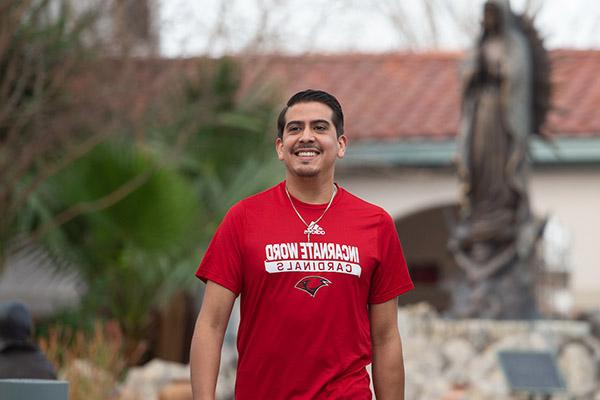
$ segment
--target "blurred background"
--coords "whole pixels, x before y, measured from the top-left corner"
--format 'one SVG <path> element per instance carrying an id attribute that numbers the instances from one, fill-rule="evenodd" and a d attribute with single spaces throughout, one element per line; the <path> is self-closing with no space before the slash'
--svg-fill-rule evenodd
<path id="1" fill-rule="evenodd" d="M 203 287 L 193 274 L 212 235 L 230 205 L 281 180 L 284 172 L 273 151 L 276 115 L 291 93 L 310 87 L 327 90 L 337 96 L 345 110 L 350 149 L 337 170 L 337 182 L 361 197 L 385 208 L 395 219 L 416 289 L 401 299 L 401 306 L 414 307 L 420 317 L 442 316 L 453 304 L 449 288 L 462 277 L 447 248 L 450 215 L 456 212 L 460 196 L 454 163 L 460 111 L 459 64 L 480 32 L 483 0 L 364 0 L 207 0 L 198 2 L 179 0 L 2 0 L 0 12 L 0 302 L 19 300 L 29 306 L 35 320 L 37 341 L 71 386 L 71 399 L 154 398 L 167 382 L 186 378 L 189 343 Z M 592 0 L 554 0 L 512 0 L 513 11 L 531 16 L 552 61 L 552 107 L 543 130 L 549 140 L 532 140 L 530 190 L 533 213 L 548 219 L 539 251 L 544 261 L 536 276 L 536 298 L 545 318 L 592 321 L 586 332 L 592 332 L 600 312 L 600 249 L 595 240 L 600 222 L 600 22 L 600 2 Z M 599 353 L 596 348 L 582 364 L 590 376 L 567 379 L 592 380 L 587 393 L 598 393 Z M 434 394 L 413 394 L 412 398 L 440 398 L 463 381 L 449 378 L 449 384 Z M 234 335 L 229 333 L 224 365 L 235 366 Z M 234 374 L 224 369 L 220 396 L 227 399 Z M 408 377 L 408 384 L 418 388 L 420 379 Z M 135 392 L 142 380 L 150 392 Z"/>

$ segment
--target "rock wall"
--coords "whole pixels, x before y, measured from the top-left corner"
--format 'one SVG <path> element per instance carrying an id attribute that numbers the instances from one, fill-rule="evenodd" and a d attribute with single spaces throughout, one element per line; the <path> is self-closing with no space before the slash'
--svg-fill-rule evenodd
<path id="1" fill-rule="evenodd" d="M 501 400 L 524 398 L 510 393 L 496 354 L 502 350 L 527 350 L 552 352 L 556 357 L 558 366 L 567 385 L 567 392 L 553 395 L 552 400 L 571 399 L 600 400 L 600 343 L 587 322 L 562 320 L 514 321 L 480 320 L 454 320 L 441 318 L 431 306 L 421 303 L 399 309 L 399 326 L 402 338 L 406 373 L 406 400 Z M 170 400 L 190 398 L 191 390 L 180 389 L 189 397 L 171 397 L 165 389 L 174 382 L 189 382 L 189 366 L 155 360 L 142 367 L 132 369 L 121 389 L 121 400 Z M 233 347 L 234 340 L 223 349 L 222 363 L 217 390 L 217 400 L 232 400 L 235 378 L 236 353 Z"/>
<path id="2" fill-rule="evenodd" d="M 399 309 L 399 324 L 403 342 L 406 376 L 406 399 L 460 399 L 479 400 L 522 398 L 511 394 L 498 361 L 498 352 L 504 350 L 520 350 L 547 351 L 555 354 L 558 366 L 567 386 L 567 392 L 553 395 L 552 399 L 569 399 L 574 397 L 584 399 L 600 399 L 600 342 L 591 333 L 590 325 L 586 322 L 561 320 L 515 321 L 481 320 L 474 319 L 462 320 L 442 319 L 429 305 L 422 304 Z"/>

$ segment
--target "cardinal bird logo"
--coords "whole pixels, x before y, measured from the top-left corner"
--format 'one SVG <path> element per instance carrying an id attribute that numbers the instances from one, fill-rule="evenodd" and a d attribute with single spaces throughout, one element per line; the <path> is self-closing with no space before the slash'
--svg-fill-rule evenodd
<path id="1" fill-rule="evenodd" d="M 312 297 L 314 297 L 319 289 L 332 283 L 329 280 L 320 276 L 306 276 L 296 283 L 295 288 L 299 289 L 307 293 Z"/>

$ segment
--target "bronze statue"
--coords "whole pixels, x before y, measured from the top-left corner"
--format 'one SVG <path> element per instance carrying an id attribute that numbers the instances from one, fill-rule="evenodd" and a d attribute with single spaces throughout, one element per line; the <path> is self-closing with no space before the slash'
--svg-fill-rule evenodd
<path id="1" fill-rule="evenodd" d="M 547 110 L 549 86 L 547 57 L 531 23 L 512 12 L 507 0 L 489 0 L 485 3 L 482 31 L 474 50 L 465 61 L 462 69 L 463 99 L 459 139 L 458 171 L 463 190 L 460 221 L 453 232 L 449 245 L 457 263 L 464 271 L 468 280 L 467 299 L 457 301 L 456 313 L 464 316 L 506 318 L 533 317 L 536 313 L 530 264 L 533 251 L 542 227 L 532 216 L 528 199 L 527 180 L 529 165 L 527 157 L 530 133 L 538 132 Z M 541 69 L 546 80 L 534 77 L 533 70 Z"/>

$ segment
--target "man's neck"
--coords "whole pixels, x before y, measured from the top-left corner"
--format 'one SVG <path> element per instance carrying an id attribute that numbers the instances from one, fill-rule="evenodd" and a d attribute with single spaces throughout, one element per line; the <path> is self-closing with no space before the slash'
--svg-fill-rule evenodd
<path id="1" fill-rule="evenodd" d="M 334 186 L 333 176 L 329 177 L 326 179 L 319 179 L 319 177 L 311 177 L 307 178 L 303 177 L 290 176 L 286 173 L 286 186 L 291 196 L 303 202 L 311 204 L 324 204 L 329 202 L 333 194 Z"/>

